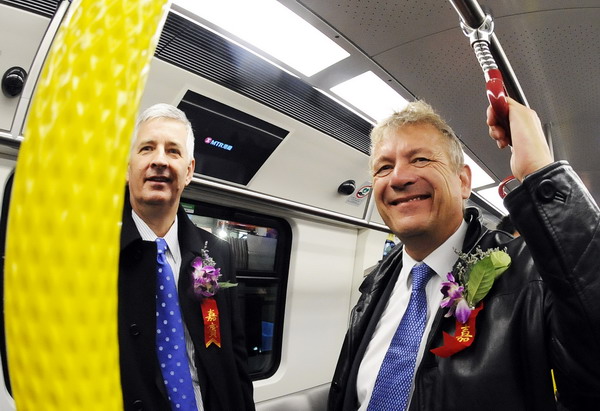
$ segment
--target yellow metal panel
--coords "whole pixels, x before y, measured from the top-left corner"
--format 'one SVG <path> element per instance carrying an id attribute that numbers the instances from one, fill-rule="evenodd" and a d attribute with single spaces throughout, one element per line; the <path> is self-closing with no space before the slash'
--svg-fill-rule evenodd
<path id="1" fill-rule="evenodd" d="M 120 226 L 129 143 L 149 65 L 169 4 L 163 0 L 81 0 L 72 3 L 53 44 L 37 87 L 19 155 L 9 215 L 6 260 L 5 310 L 9 367 L 14 396 L 18 410 L 96 410 L 101 411 L 122 409 L 118 355 L 117 322 L 117 285 Z"/>

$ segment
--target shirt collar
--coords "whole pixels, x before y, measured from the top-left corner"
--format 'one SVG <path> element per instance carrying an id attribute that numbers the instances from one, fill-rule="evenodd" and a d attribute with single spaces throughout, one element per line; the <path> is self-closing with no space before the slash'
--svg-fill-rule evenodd
<path id="1" fill-rule="evenodd" d="M 180 264 L 181 260 L 181 256 L 178 239 L 178 218 L 176 214 L 174 222 L 164 237 L 163 237 L 167 244 L 168 248 L 168 252 L 170 252 L 176 264 Z M 132 208 L 132 217 L 140 235 L 142 240 L 154 242 L 158 237 L 146 223 L 137 214 Z"/>
<path id="2" fill-rule="evenodd" d="M 442 244 L 425 258 L 422 262 L 426 263 L 439 276 L 445 281 L 447 273 L 451 271 L 458 257 L 458 254 L 462 249 L 467 229 L 467 224 L 463 219 L 462 222 L 458 229 Z M 409 269 L 419 262 L 408 255 L 405 251 L 403 254 L 403 267 L 408 267 Z"/>

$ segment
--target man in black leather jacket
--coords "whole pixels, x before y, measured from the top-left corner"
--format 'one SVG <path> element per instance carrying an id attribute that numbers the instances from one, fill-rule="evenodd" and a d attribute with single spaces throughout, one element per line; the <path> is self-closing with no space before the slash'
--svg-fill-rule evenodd
<path id="1" fill-rule="evenodd" d="M 437 115 L 413 103 L 400 115 L 377 126 L 372 134 L 372 162 L 374 195 L 380 215 L 405 246 L 395 248 L 364 281 L 360 288 L 361 296 L 351 314 L 350 323 L 332 383 L 329 398 L 329 410 L 367 409 L 382 360 L 402 313 L 394 313 L 395 301 L 402 299 L 402 287 L 411 289 L 402 264 L 424 261 L 434 269 L 441 250 L 448 254 L 448 244 L 457 244 L 464 254 L 498 247 L 510 256 L 511 266 L 498 277 L 482 302 L 483 308 L 476 317 L 476 326 L 471 345 L 447 357 L 438 356 L 430 350 L 444 345 L 443 331 L 457 338 L 457 318 L 444 316 L 449 311 L 438 307 L 443 296 L 439 291 L 452 265 L 444 272 L 437 272 L 427 285 L 428 321 L 417 360 L 407 410 L 597 410 L 600 403 L 600 265 L 596 257 L 600 255 L 600 215 L 598 207 L 567 162 L 553 162 L 536 113 L 509 98 L 510 127 L 512 142 L 511 170 L 522 184 L 506 197 L 505 204 L 521 236 L 515 239 L 500 231 L 490 231 L 481 224 L 477 209 L 463 209 L 462 202 L 470 195 L 470 171 L 457 156 L 455 134 Z M 508 135 L 498 123 L 492 110 L 488 109 L 490 135 L 501 149 L 509 145 Z M 554 374 L 558 391 L 554 391 L 551 370 Z"/>

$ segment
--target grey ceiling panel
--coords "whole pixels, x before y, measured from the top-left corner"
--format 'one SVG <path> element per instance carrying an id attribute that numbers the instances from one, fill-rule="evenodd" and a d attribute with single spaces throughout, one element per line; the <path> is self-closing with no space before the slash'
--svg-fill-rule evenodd
<path id="1" fill-rule="evenodd" d="M 301 3 L 325 20 L 334 28 L 372 57 L 398 46 L 457 26 L 457 15 L 448 1 L 421 1 L 415 0 L 395 1 L 373 0 L 343 0 L 334 1 L 312 0 L 302 0 Z"/>
<path id="2" fill-rule="evenodd" d="M 600 69 L 600 55 L 597 44 L 600 34 L 600 8 L 584 8 L 580 9 L 554 10 L 507 17 L 499 19 L 497 32 L 505 46 L 505 51 L 512 64 L 516 74 L 528 86 L 526 91 L 530 105 L 538 112 L 543 123 L 548 124 L 553 140 L 561 149 L 557 150 L 561 158 L 568 159 L 578 170 L 590 172 L 599 167 L 600 149 L 600 122 L 596 121 L 600 108 L 600 80 L 598 76 Z"/>

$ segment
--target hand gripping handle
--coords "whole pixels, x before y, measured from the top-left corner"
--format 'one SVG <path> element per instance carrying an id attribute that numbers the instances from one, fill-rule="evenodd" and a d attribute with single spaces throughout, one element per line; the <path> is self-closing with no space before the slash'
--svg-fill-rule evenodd
<path id="1" fill-rule="evenodd" d="M 486 82 L 486 91 L 488 100 L 500 124 L 504 129 L 510 142 L 509 107 L 508 104 L 506 88 L 505 88 L 501 73 L 498 69 L 490 69 L 485 72 Z"/>

